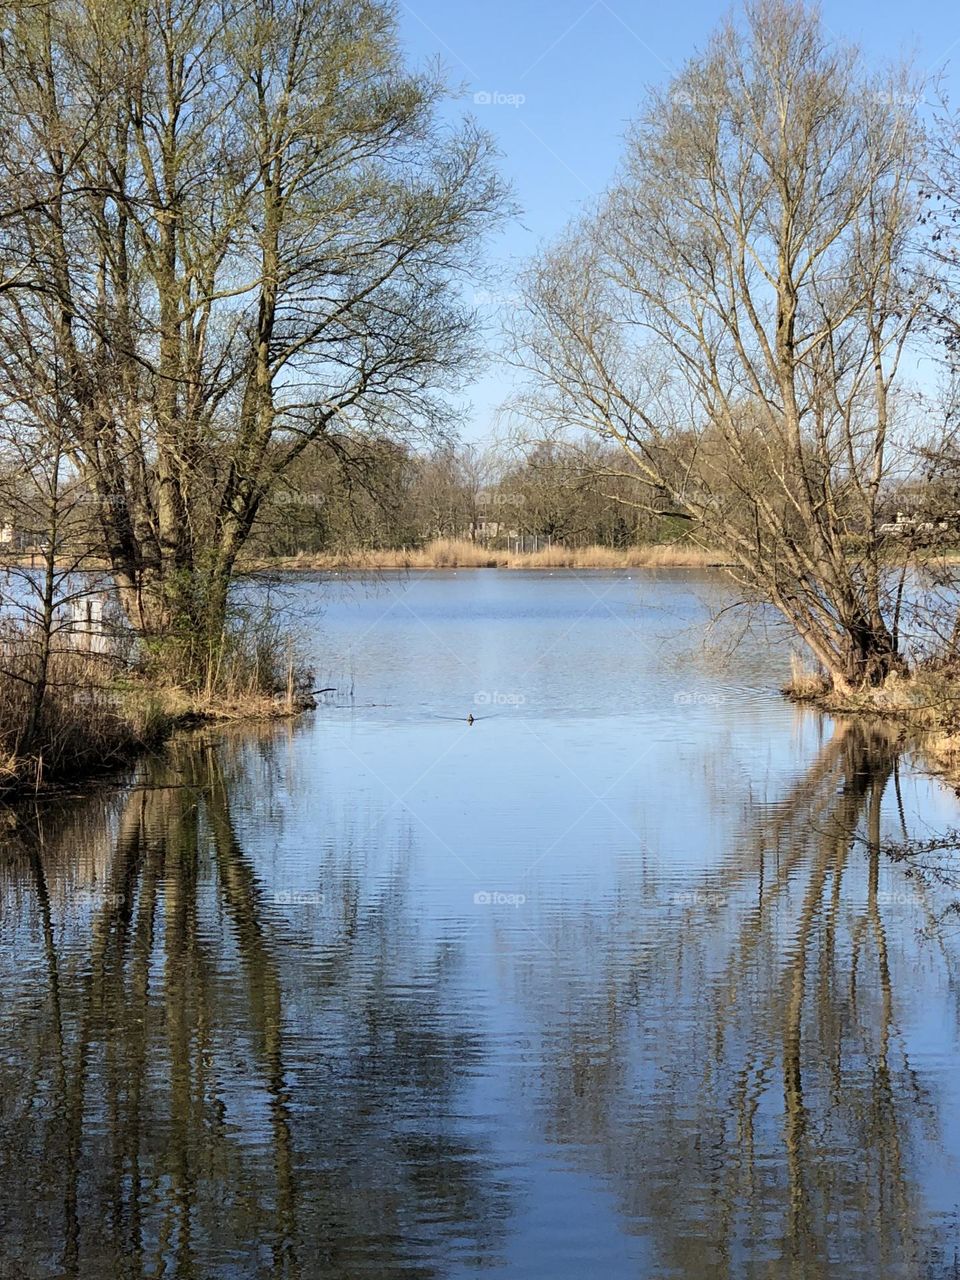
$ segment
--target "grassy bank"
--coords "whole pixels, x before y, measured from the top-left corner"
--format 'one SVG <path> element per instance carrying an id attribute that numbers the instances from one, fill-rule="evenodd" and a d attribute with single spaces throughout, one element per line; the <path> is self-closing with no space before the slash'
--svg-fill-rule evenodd
<path id="1" fill-rule="evenodd" d="M 452 569 L 461 568 L 542 569 L 706 568 L 724 564 L 723 554 L 685 543 L 648 544 L 619 549 L 596 546 L 577 548 L 553 546 L 534 552 L 515 552 L 485 548 L 468 540 L 437 539 L 420 548 L 388 549 L 359 549 L 342 552 L 303 553 L 290 557 L 250 560 L 243 567 L 251 571 L 271 569 L 283 571 L 359 571 Z"/>
<path id="2" fill-rule="evenodd" d="M 8 639 L 0 644 L 0 800 L 10 801 L 27 792 L 36 792 L 109 772 L 130 763 L 145 752 L 157 748 L 176 731 L 204 723 L 262 719 L 296 715 L 314 704 L 290 666 L 288 678 L 264 679 L 264 673 L 229 669 L 216 687 L 192 692 L 141 670 L 122 668 L 98 655 L 60 651 L 51 659 L 47 685 L 39 710 L 35 705 L 35 668 L 30 650 Z"/>
<path id="3" fill-rule="evenodd" d="M 919 669 L 905 677 L 892 675 L 880 687 L 844 697 L 833 692 L 822 677 L 795 660 L 790 682 L 782 691 L 789 699 L 802 705 L 808 705 L 835 716 L 869 716 L 898 724 L 906 742 L 916 747 L 934 772 L 940 775 L 960 792 L 960 671 L 940 665 Z"/>
<path id="4" fill-rule="evenodd" d="M 309 704 L 300 698 L 289 704 L 285 699 L 261 695 L 244 699 L 228 700 L 191 696 L 176 688 L 145 686 L 118 691 L 88 689 L 68 697 L 50 696 L 48 721 L 29 749 L 21 750 L 13 735 L 0 729 L 0 801 L 9 802 L 26 793 L 33 793 L 109 773 L 131 763 L 146 752 L 157 749 L 177 731 L 208 723 L 263 720 L 300 714 Z M 8 706 L 0 708 L 4 724 L 10 724 Z"/>

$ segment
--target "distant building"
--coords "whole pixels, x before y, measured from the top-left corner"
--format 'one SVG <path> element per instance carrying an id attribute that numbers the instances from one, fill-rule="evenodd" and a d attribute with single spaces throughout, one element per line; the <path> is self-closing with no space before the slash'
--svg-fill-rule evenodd
<path id="1" fill-rule="evenodd" d="M 110 598 L 106 592 L 96 591 L 71 600 L 61 609 L 61 626 L 71 648 L 90 653 L 107 654 L 117 651 L 117 629 L 110 617 Z"/>
<path id="2" fill-rule="evenodd" d="M 928 515 L 909 515 L 902 511 L 897 511 L 895 520 L 879 525 L 878 531 L 881 535 L 898 537 L 943 535 L 960 533 L 960 512 L 949 512 L 932 518 Z"/>
<path id="3" fill-rule="evenodd" d="M 476 515 L 473 527 L 473 537 L 481 543 L 487 543 L 504 538 L 508 539 L 519 537 L 515 513 L 511 519 L 504 518 L 510 513 L 509 508 L 516 508 L 518 501 L 514 495 L 487 490 L 483 490 L 478 494 L 476 502 Z"/>

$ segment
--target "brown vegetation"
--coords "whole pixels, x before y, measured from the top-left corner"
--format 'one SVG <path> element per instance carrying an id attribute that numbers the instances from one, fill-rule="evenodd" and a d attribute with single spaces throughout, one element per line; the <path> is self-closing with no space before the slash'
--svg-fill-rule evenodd
<path id="1" fill-rule="evenodd" d="M 165 710 L 160 692 L 129 698 L 104 682 L 103 670 L 86 655 L 60 654 L 51 661 L 49 681 L 37 721 L 30 727 L 34 701 L 33 673 L 21 647 L 5 642 L 2 651 L 4 678 L 0 683 L 0 794 L 39 788 L 48 782 L 118 765 L 165 736 L 172 718 Z"/>
<path id="2" fill-rule="evenodd" d="M 533 552 L 519 552 L 488 548 L 467 540 L 453 539 L 436 539 L 419 548 L 387 549 L 358 549 L 336 552 L 302 553 L 294 556 L 250 561 L 243 567 L 250 571 L 268 568 L 282 571 L 399 570 L 470 568 L 543 569 L 704 568 L 723 566 L 723 555 L 688 543 L 654 544 L 621 548 L 590 546 L 579 548 L 552 546 Z"/>
<path id="3" fill-rule="evenodd" d="M 313 705 L 308 678 L 291 644 L 279 648 L 263 626 L 252 626 L 239 642 L 223 646 L 215 681 L 200 691 L 188 691 L 153 671 L 126 667 L 100 654 L 58 649 L 50 656 L 41 700 L 37 703 L 36 638 L 23 632 L 9 631 L 0 642 L 0 795 L 3 799 L 121 766 L 165 740 L 175 730 L 206 722 L 291 716 Z"/>
<path id="4" fill-rule="evenodd" d="M 798 658 L 793 659 L 790 683 L 782 691 L 789 699 L 840 716 L 857 715 L 871 717 L 900 726 L 902 739 L 916 748 L 927 764 L 960 792 L 960 681 L 954 664 L 934 663 L 918 667 L 909 675 L 891 674 L 881 687 L 863 690 L 851 697 L 838 694 L 823 673 L 811 669 Z"/>

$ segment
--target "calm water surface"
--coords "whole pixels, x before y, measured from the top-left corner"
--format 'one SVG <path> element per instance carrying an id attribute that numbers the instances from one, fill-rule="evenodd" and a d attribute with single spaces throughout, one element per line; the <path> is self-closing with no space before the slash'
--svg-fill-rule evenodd
<path id="1" fill-rule="evenodd" d="M 0 1276 L 205 1280 L 379 1277 L 943 1277 L 960 1275 L 960 938 L 949 859 L 924 876 L 885 854 L 886 843 L 960 826 L 957 798 L 900 754 L 886 731 L 797 712 L 775 694 L 789 659 L 772 637 L 750 635 L 730 658 L 706 621 L 724 597 L 720 580 L 699 574 L 515 574 L 484 571 L 324 583 L 305 578 L 290 589 L 310 622 L 325 705 L 294 725 L 195 736 L 148 761 L 120 785 L 5 819 L 0 862 Z"/>

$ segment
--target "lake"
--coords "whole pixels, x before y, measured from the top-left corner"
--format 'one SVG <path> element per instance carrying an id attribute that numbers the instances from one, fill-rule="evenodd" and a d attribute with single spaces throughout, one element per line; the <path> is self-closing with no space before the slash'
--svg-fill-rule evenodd
<path id="1" fill-rule="evenodd" d="M 205 731 L 179 739 L 114 783 L 5 817 L 0 862 L 0 1276 L 206 1280 L 502 1276 L 527 1280 L 596 1277 L 943 1277 L 960 1275 L 960 920 L 950 854 L 922 873 L 886 846 L 960 827 L 959 801 L 878 724 L 835 722 L 782 700 L 790 653 L 778 630 L 709 624 L 729 600 L 722 576 L 690 571 L 557 573 L 462 572 L 294 580 L 284 587 L 315 656 L 321 706 L 296 722 Z"/>

